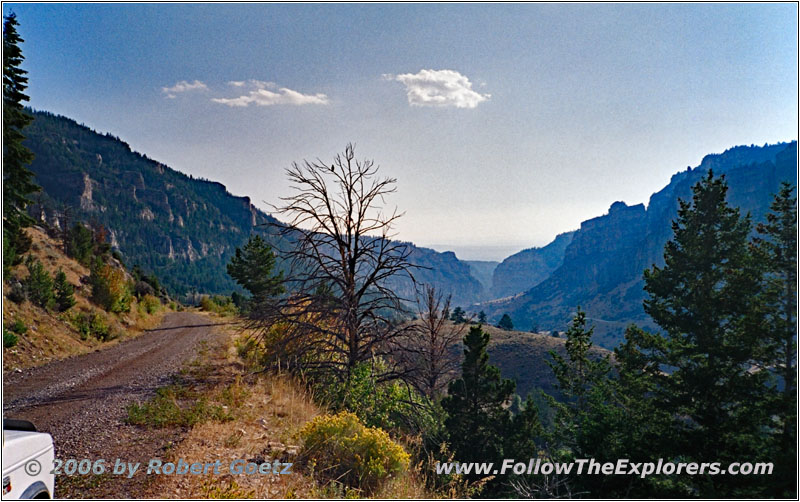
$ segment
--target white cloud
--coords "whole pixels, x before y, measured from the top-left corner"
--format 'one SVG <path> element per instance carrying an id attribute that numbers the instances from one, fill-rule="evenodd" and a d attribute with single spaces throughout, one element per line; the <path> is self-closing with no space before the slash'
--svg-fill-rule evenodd
<path id="1" fill-rule="evenodd" d="M 166 97 L 171 99 L 175 98 L 177 93 L 196 90 L 208 90 L 206 84 L 198 80 L 190 83 L 190 82 L 184 80 L 177 82 L 174 86 L 168 87 L 162 87 L 162 92 L 166 94 Z"/>
<path id="2" fill-rule="evenodd" d="M 467 77 L 454 70 L 428 70 L 424 69 L 415 74 L 383 75 L 383 79 L 398 81 L 405 85 L 409 104 L 413 106 L 424 106 L 470 108 L 474 108 L 480 103 L 490 98 L 491 94 L 480 94 L 472 89 L 472 84 Z"/>
<path id="3" fill-rule="evenodd" d="M 228 85 L 239 88 L 249 87 L 250 89 L 246 94 L 230 98 L 213 98 L 211 101 L 233 107 L 246 107 L 252 104 L 257 106 L 286 105 L 307 105 L 311 104 L 324 105 L 329 104 L 329 99 L 326 94 L 319 93 L 311 95 L 302 93 L 285 87 L 278 87 L 275 83 L 256 80 L 232 81 Z"/>

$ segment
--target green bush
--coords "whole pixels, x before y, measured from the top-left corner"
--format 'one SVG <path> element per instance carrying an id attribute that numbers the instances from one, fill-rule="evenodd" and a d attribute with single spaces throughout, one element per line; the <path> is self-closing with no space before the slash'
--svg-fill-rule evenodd
<path id="1" fill-rule="evenodd" d="M 29 276 L 25 279 L 25 285 L 28 297 L 33 303 L 43 308 L 49 309 L 55 307 L 55 299 L 53 289 L 53 281 L 50 275 L 39 260 L 29 255 L 26 261 L 26 266 L 29 272 Z"/>
<path id="2" fill-rule="evenodd" d="M 21 320 L 19 319 L 12 324 L 11 329 L 12 332 L 18 335 L 24 335 L 27 331 L 27 327 L 25 323 Z"/>
<path id="3" fill-rule="evenodd" d="M 375 375 L 386 373 L 385 363 L 379 357 L 369 361 L 360 363 L 352 370 L 348 380 L 344 381 L 333 378 L 320 380 L 315 386 L 315 393 L 332 411 L 340 411 L 344 410 L 353 412 L 365 425 L 379 427 L 389 430 L 401 430 L 405 432 L 415 433 L 435 427 L 435 419 L 430 412 L 432 404 L 424 397 L 396 381 L 390 382 L 379 382 Z"/>
<path id="4" fill-rule="evenodd" d="M 19 339 L 17 335 L 3 328 L 3 348 L 9 348 L 13 347 L 17 344 Z"/>
<path id="5" fill-rule="evenodd" d="M 349 486 L 363 490 L 369 494 L 382 485 L 386 480 L 403 472 L 408 468 L 410 457 L 401 446 L 392 440 L 386 432 L 378 428 L 364 426 L 355 414 L 348 412 L 341 412 L 335 415 L 322 415 L 307 423 L 300 432 L 302 443 L 301 457 L 316 475 L 326 480 L 334 480 Z"/>
<path id="6" fill-rule="evenodd" d="M 90 336 L 102 341 L 107 341 L 115 338 L 110 327 L 99 313 L 79 313 L 72 318 L 72 323 L 81 335 L 81 339 L 85 340 Z"/>
<path id="7" fill-rule="evenodd" d="M 203 295 L 200 301 L 200 306 L 203 311 L 212 312 L 225 316 L 232 316 L 237 314 L 238 310 L 236 306 L 233 302 L 230 297 L 218 295 L 211 296 Z"/>

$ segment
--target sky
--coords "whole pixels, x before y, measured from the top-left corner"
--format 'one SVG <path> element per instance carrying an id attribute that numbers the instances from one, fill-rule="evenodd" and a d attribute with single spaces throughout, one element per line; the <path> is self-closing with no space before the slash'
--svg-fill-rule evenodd
<path id="1" fill-rule="evenodd" d="M 267 212 L 290 192 L 284 169 L 303 159 L 328 161 L 352 141 L 358 157 L 374 159 L 383 175 L 397 178 L 397 191 L 386 203 L 405 213 L 396 226 L 397 238 L 442 250 L 451 249 L 462 259 L 500 259 L 519 249 L 548 244 L 558 233 L 578 228 L 581 221 L 606 213 L 613 202 L 644 203 L 676 173 L 734 145 L 773 143 L 798 139 L 798 5 L 789 3 L 610 4 L 3 4 L 3 14 L 17 13 L 32 107 L 68 116 L 99 131 L 117 135 L 138 151 L 185 173 L 222 182 L 232 194 L 246 195 Z"/>

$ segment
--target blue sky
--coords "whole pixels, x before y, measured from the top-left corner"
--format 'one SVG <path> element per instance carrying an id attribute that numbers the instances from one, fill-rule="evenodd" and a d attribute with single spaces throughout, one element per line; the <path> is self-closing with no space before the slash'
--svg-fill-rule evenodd
<path id="1" fill-rule="evenodd" d="M 398 192 L 389 202 L 406 213 L 398 225 L 399 238 L 425 245 L 444 244 L 466 258 L 501 258 L 513 249 L 546 244 L 558 233 L 579 227 L 580 221 L 605 213 L 612 202 L 643 203 L 675 173 L 733 145 L 785 141 L 797 139 L 797 5 L 791 4 L 206 4 L 11 4 L 2 7 L 18 14 L 32 107 L 66 115 L 98 130 L 119 135 L 135 149 L 184 172 L 224 182 L 232 193 L 250 196 L 262 209 L 290 192 L 282 169 L 304 158 L 328 159 L 352 140 L 359 156 L 374 158 L 385 174 L 398 178 Z M 483 254 L 474 247 L 495 246 Z"/>

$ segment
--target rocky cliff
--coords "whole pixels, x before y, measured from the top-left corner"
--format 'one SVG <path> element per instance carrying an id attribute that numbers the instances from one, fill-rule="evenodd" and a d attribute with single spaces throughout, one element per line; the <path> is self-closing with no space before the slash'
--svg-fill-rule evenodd
<path id="1" fill-rule="evenodd" d="M 563 263 L 546 279 L 522 295 L 502 301 L 495 301 L 484 305 L 494 318 L 509 312 L 515 325 L 528 325 L 535 321 L 540 329 L 563 330 L 571 318 L 577 306 L 581 306 L 596 326 L 597 342 L 605 347 L 614 347 L 620 340 L 628 323 L 634 322 L 647 326 L 653 325 L 641 307 L 644 296 L 642 275 L 645 268 L 663 264 L 663 247 L 672 236 L 671 223 L 677 216 L 678 198 L 691 199 L 691 188 L 710 168 L 717 174 L 724 174 L 729 185 L 728 202 L 745 212 L 750 212 L 754 222 L 762 221 L 781 181 L 797 182 L 797 143 L 759 147 L 735 147 L 721 154 L 706 156 L 698 167 L 675 174 L 665 188 L 652 195 L 646 208 L 642 205 L 628 206 L 622 202 L 612 204 L 607 214 L 583 222 L 564 252 Z"/>

